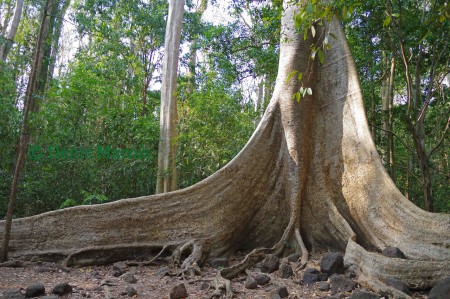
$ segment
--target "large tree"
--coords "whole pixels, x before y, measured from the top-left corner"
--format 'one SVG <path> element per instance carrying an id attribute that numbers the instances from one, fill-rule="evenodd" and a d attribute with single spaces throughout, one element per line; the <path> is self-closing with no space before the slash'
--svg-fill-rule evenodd
<path id="1" fill-rule="evenodd" d="M 216 173 L 196 185 L 176 192 L 123 200 L 102 205 L 85 206 L 55 211 L 13 221 L 9 255 L 13 258 L 29 258 L 33 256 L 64 260 L 67 265 L 81 265 L 105 263 L 151 253 L 170 252 L 185 272 L 194 269 L 208 257 L 232 254 L 239 249 L 252 250 L 240 264 L 220 270 L 217 286 L 224 282 L 230 292 L 230 284 L 222 278 L 233 278 L 268 252 L 278 254 L 291 247 L 302 253 L 302 263 L 306 262 L 308 248 L 313 250 L 327 248 L 346 250 L 345 262 L 358 273 L 360 282 L 371 288 L 405 298 L 409 296 L 383 284 L 383 278 L 394 275 L 414 287 L 428 287 L 450 272 L 450 215 L 428 213 L 416 207 L 399 192 L 385 170 L 372 140 L 365 116 L 357 73 L 343 32 L 337 20 L 314 25 L 314 35 L 310 30 L 306 40 L 296 29 L 294 18 L 298 6 L 286 5 L 283 15 L 278 78 L 272 99 L 262 120 L 246 146 L 230 163 Z M 409 260 L 391 259 L 375 253 L 388 245 L 400 247 Z M 311 59 L 311 52 L 318 45 L 322 45 L 326 36 L 330 46 L 322 63 Z M 312 92 L 306 92 L 299 102 L 293 99 L 301 87 Z M 297 75 L 290 79 L 292 72 L 304 74 L 300 81 Z"/>

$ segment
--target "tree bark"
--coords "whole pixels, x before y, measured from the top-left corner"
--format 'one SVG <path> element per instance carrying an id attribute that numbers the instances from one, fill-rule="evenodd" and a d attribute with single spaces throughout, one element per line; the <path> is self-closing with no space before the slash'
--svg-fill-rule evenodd
<path id="1" fill-rule="evenodd" d="M 394 149 L 393 123 L 393 117 L 392 113 L 394 92 L 393 94 L 395 71 L 395 58 L 393 57 L 390 59 L 389 55 L 385 52 L 383 54 L 383 65 L 384 73 L 382 79 L 381 97 L 382 99 L 382 126 L 383 130 L 381 134 L 383 138 L 383 142 L 385 145 L 384 157 L 385 156 L 386 163 L 389 167 L 389 172 L 392 179 L 395 183 Z"/>
<path id="2" fill-rule="evenodd" d="M 7 259 L 13 215 L 15 206 L 16 196 L 20 176 L 24 166 L 27 154 L 27 149 L 30 138 L 28 120 L 30 111 L 34 111 L 36 106 L 36 97 L 38 99 L 42 90 L 38 87 L 43 85 L 39 82 L 39 75 L 41 72 L 44 59 L 45 46 L 49 31 L 49 18 L 52 12 L 52 0 L 47 0 L 44 8 L 43 15 L 33 58 L 29 80 L 25 96 L 25 100 L 23 112 L 23 116 L 19 140 L 18 156 L 15 166 L 10 192 L 9 202 L 4 225 L 2 244 L 0 255 L 0 261 L 4 261 Z"/>
<path id="3" fill-rule="evenodd" d="M 176 155 L 176 127 L 178 122 L 176 92 L 178 63 L 180 47 L 181 30 L 184 7 L 184 0 L 171 0 L 169 3 L 169 11 L 166 28 L 165 43 L 165 52 L 163 60 L 163 75 L 161 91 L 160 128 L 160 138 L 158 150 L 158 169 L 156 189 L 156 194 L 168 192 L 178 189 L 177 184 Z"/>
<path id="4" fill-rule="evenodd" d="M 22 14 L 24 0 L 17 0 L 14 12 L 14 16 L 8 33 L 6 37 L 5 42 L 0 48 L 0 58 L 4 61 L 6 61 L 7 56 L 14 42 L 15 37 L 20 21 Z"/>
<path id="5" fill-rule="evenodd" d="M 118 201 L 101 205 L 75 207 L 14 220 L 10 247 L 11 257 L 20 258 L 63 259 L 69 265 L 99 264 L 130 258 L 171 252 L 175 261 L 180 263 L 183 272 L 195 268 L 210 257 L 232 254 L 238 250 L 252 251 L 240 263 L 221 270 L 217 281 L 231 287 L 230 282 L 222 280 L 234 277 L 268 253 L 280 254 L 291 247 L 302 254 L 302 261 L 308 259 L 307 251 L 321 249 L 346 250 L 345 263 L 356 271 L 365 286 L 402 298 L 409 296 L 384 284 L 383 279 L 388 276 L 394 276 L 413 286 L 427 289 L 450 272 L 450 215 L 427 213 L 408 201 L 395 186 L 386 171 L 374 145 L 366 119 L 357 72 L 343 32 L 338 21 L 324 22 L 325 30 L 317 25 L 315 39 L 330 33 L 331 49 L 326 51 L 324 64 L 311 60 L 311 43 L 321 44 L 310 35 L 305 41 L 295 28 L 293 18 L 297 8 L 287 3 L 282 18 L 282 31 L 278 77 L 271 101 L 258 127 L 242 151 L 226 166 L 211 176 L 193 186 L 179 191 Z M 387 246 L 397 246 L 404 252 L 409 260 L 398 260 L 385 257 L 378 253 Z M 304 96 L 299 103 L 291 99 L 301 86 L 312 88 L 314 94 Z M 294 70 L 304 74 L 301 82 L 286 79 Z"/>

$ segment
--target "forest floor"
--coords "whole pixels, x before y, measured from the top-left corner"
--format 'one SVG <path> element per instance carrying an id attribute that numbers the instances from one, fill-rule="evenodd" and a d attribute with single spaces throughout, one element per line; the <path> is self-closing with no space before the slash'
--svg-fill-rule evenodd
<path id="1" fill-rule="evenodd" d="M 0 267 L 0 298 L 8 299 L 17 298 L 23 298 L 27 287 L 34 283 L 40 283 L 45 286 L 46 294 L 51 294 L 54 287 L 61 283 L 68 283 L 72 288 L 72 292 L 62 296 L 49 295 L 41 297 L 41 299 L 64 298 L 133 298 L 158 299 L 169 298 L 169 294 L 177 285 L 184 284 L 189 298 L 211 298 L 214 289 L 212 282 L 219 271 L 209 265 L 202 266 L 202 274 L 191 279 L 185 279 L 179 275 L 179 267 L 174 267 L 165 261 L 159 261 L 151 265 L 137 265 L 133 266 L 133 262 L 128 262 L 126 268 L 120 269 L 116 266 L 110 265 L 75 268 L 67 268 L 57 264 L 44 262 L 30 263 L 21 263 L 15 267 Z M 231 281 L 232 288 L 236 298 L 262 299 L 297 298 L 370 298 L 355 296 L 355 293 L 364 290 L 355 282 L 354 291 L 330 290 L 330 280 L 322 282 L 304 283 L 305 269 L 297 270 L 299 263 L 289 262 L 289 264 L 294 271 L 292 276 L 286 279 L 280 278 L 280 270 L 268 274 L 270 281 L 253 289 L 246 288 L 245 284 L 247 277 L 245 273 Z M 320 269 L 321 255 L 313 255 L 306 268 Z M 427 298 L 426 293 L 413 293 L 412 298 Z M 238 261 L 242 256 L 229 259 L 230 265 Z M 251 268 L 251 273 L 260 273 L 258 268 Z M 344 273 L 346 277 L 354 280 L 353 276 L 349 273 Z M 288 290 L 287 291 L 279 290 L 284 287 Z M 385 298 L 380 295 L 373 298 Z M 286 258 L 281 261 L 287 263 Z M 221 298 L 225 298 L 224 291 Z M 175 296 L 171 298 L 185 298 Z"/>

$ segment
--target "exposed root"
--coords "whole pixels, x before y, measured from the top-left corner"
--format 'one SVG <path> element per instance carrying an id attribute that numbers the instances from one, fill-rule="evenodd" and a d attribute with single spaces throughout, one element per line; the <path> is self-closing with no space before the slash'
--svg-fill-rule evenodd
<path id="1" fill-rule="evenodd" d="M 294 213 L 291 213 L 291 217 L 288 225 L 284 231 L 282 236 L 278 242 L 274 246 L 270 248 L 257 248 L 247 254 L 243 260 L 237 264 L 226 268 L 221 270 L 220 273 L 221 276 L 226 279 L 231 279 L 239 275 L 262 259 L 268 254 L 281 255 L 285 247 L 285 243 L 289 238 L 292 235 L 296 217 Z M 302 250 L 302 261 L 304 260 L 303 257 L 306 253 L 306 262 L 308 257 L 308 253 L 304 244 L 302 240 L 303 245 Z"/>
<path id="2" fill-rule="evenodd" d="M 211 298 L 216 297 L 221 297 L 222 293 L 222 290 L 225 290 L 225 294 L 227 299 L 231 299 L 233 297 L 233 293 L 231 285 L 231 281 L 228 279 L 223 278 L 220 272 L 219 271 L 215 279 L 214 277 L 213 283 L 212 283 L 215 289 L 211 296 Z"/>
<path id="3" fill-rule="evenodd" d="M 301 236 L 300 231 L 297 227 L 295 230 L 295 236 L 298 243 L 300 247 L 302 252 L 299 269 L 301 269 L 305 267 L 308 261 L 308 258 L 309 254 L 307 249 Z"/>
<path id="4" fill-rule="evenodd" d="M 196 276 L 202 274 L 199 266 L 203 259 L 204 252 L 202 243 L 192 240 L 190 240 L 177 248 L 173 253 L 172 257 L 174 265 L 181 265 L 181 272 L 183 279 L 190 279 Z M 188 256 L 181 264 L 181 258 L 185 252 L 189 252 Z"/>
<path id="5" fill-rule="evenodd" d="M 126 245 L 94 246 L 81 249 L 74 251 L 67 255 L 63 261 L 63 266 L 87 266 L 92 265 L 107 264 L 126 259 L 126 258 L 147 257 L 151 251 L 161 248 L 161 245 L 149 244 L 128 244 Z M 45 260 L 57 262 L 62 259 L 62 255 L 47 253 L 45 254 L 38 254 Z M 177 244 L 169 244 L 164 247 L 169 248 Z M 159 255 L 163 253 L 160 251 Z"/>
<path id="6" fill-rule="evenodd" d="M 398 290 L 393 291 L 392 288 L 386 286 L 383 282 L 389 277 L 394 277 L 404 282 L 412 289 L 426 289 L 432 287 L 441 279 L 448 276 L 450 272 L 450 261 L 428 261 L 406 259 L 390 258 L 377 253 L 369 252 L 352 240 L 349 239 L 344 259 L 345 265 L 350 267 L 360 278 L 362 284 L 366 284 L 369 287 L 378 292 L 386 292 L 397 298 L 409 298 L 406 294 L 400 295 Z"/>
<path id="7" fill-rule="evenodd" d="M 408 295 L 404 293 L 399 290 L 389 286 L 383 283 L 377 279 L 372 279 L 368 278 L 364 275 L 360 275 L 358 278 L 358 281 L 360 285 L 368 289 L 370 289 L 379 294 L 385 297 L 396 299 L 410 299 L 412 298 Z"/>

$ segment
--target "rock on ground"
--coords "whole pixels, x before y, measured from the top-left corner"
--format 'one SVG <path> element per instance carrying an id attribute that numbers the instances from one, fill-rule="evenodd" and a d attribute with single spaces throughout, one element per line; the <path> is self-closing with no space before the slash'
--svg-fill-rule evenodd
<path id="1" fill-rule="evenodd" d="M 439 281 L 431 290 L 428 297 L 430 299 L 446 299 L 450 298 L 450 276 Z"/>
<path id="2" fill-rule="evenodd" d="M 72 287 L 69 283 L 65 282 L 63 283 L 58 284 L 53 288 L 52 293 L 61 296 L 72 293 Z"/>
<path id="3" fill-rule="evenodd" d="M 178 285 L 173 287 L 169 294 L 169 299 L 179 299 L 188 297 L 188 294 L 186 288 L 184 284 L 180 284 Z"/>
<path id="4" fill-rule="evenodd" d="M 406 257 L 402 251 L 398 248 L 397 247 L 387 246 L 382 252 L 383 255 L 387 257 L 395 258 L 406 259 Z"/>
<path id="5" fill-rule="evenodd" d="M 45 286 L 41 283 L 36 283 L 29 285 L 26 289 L 26 297 L 37 297 L 45 294 Z"/>
<path id="6" fill-rule="evenodd" d="M 280 278 L 286 279 L 291 277 L 294 274 L 291 266 L 287 263 L 283 263 L 280 265 L 280 269 L 279 272 Z"/>
<path id="7" fill-rule="evenodd" d="M 330 276 L 333 274 L 340 274 L 344 273 L 344 261 L 343 256 L 341 253 L 335 252 L 329 252 L 324 255 L 322 259 L 320 264 L 320 268 L 321 272 L 328 274 Z"/>
<path id="8" fill-rule="evenodd" d="M 380 297 L 380 296 L 374 293 L 364 290 L 359 290 L 354 292 L 353 292 L 351 296 L 347 299 L 379 299 Z"/>
<path id="9" fill-rule="evenodd" d="M 271 273 L 277 270 L 278 269 L 280 264 L 279 259 L 278 257 L 272 254 L 268 254 L 261 263 L 261 271 L 264 273 Z"/>
<path id="10" fill-rule="evenodd" d="M 357 287 L 357 283 L 353 280 L 341 274 L 334 274 L 330 277 L 330 281 L 331 287 L 332 292 L 350 292 L 356 288 Z"/>

